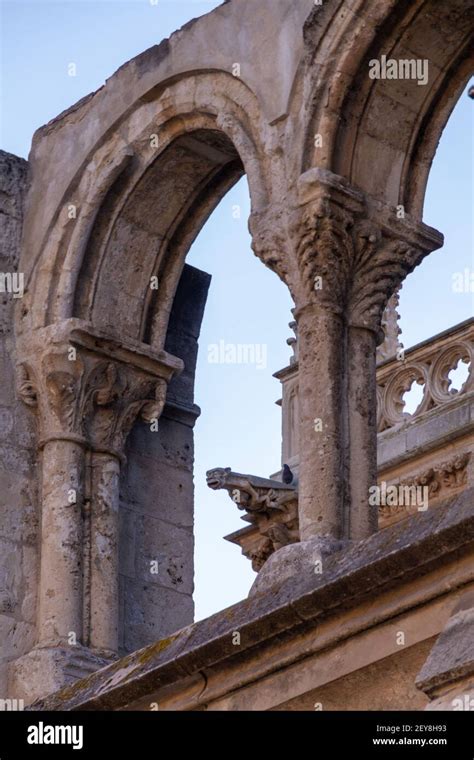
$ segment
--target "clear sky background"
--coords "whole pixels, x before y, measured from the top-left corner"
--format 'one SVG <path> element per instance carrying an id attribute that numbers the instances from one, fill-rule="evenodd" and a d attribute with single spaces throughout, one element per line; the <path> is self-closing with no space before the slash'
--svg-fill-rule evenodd
<path id="1" fill-rule="evenodd" d="M 237 547 L 222 540 L 223 536 L 243 526 L 237 508 L 223 492 L 211 492 L 205 485 L 205 471 L 215 466 L 230 466 L 235 470 L 266 476 L 279 469 L 281 444 L 280 409 L 274 403 L 280 396 L 280 385 L 271 374 L 287 364 L 291 352 L 286 344 L 292 304 L 286 287 L 252 255 L 247 227 L 249 204 L 247 185 L 244 178 L 223 200 L 202 231 L 189 254 L 188 262 L 214 275 L 201 335 L 195 399 L 204 411 L 196 427 L 196 618 L 202 618 L 245 597 L 255 575 Z M 88 93 L 100 87 L 111 74 L 126 61 L 160 41 L 189 20 L 210 11 L 221 2 L 197 0 L 135 0 L 124 2 L 113 0 L 0 0 L 0 148 L 26 158 L 34 131 Z M 403 341 L 406 348 L 474 315 L 474 293 L 454 293 L 452 283 L 453 273 L 474 269 L 473 220 L 473 176 L 474 102 L 463 94 L 444 132 L 430 176 L 423 220 L 445 233 L 445 248 L 431 255 L 405 282 L 401 299 Z M 266 345 L 268 366 L 209 364 L 208 346 L 219 342 Z M 77 77 L 68 76 L 68 64 L 76 63 Z M 240 220 L 233 217 L 235 205 L 241 208 Z"/>

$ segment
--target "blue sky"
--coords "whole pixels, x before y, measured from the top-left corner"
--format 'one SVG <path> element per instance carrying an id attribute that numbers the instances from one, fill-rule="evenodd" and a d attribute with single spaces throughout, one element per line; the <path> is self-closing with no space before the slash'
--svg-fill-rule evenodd
<path id="1" fill-rule="evenodd" d="M 290 336 L 291 300 L 285 286 L 252 255 L 247 227 L 249 205 L 245 178 L 225 197 L 204 228 L 189 254 L 188 262 L 214 275 L 202 331 L 195 400 L 204 410 L 196 428 L 196 611 L 198 619 L 245 597 L 254 576 L 248 561 L 240 556 L 238 548 L 222 540 L 222 536 L 243 526 L 235 505 L 221 492 L 211 492 L 205 485 L 205 470 L 218 466 L 230 466 L 237 470 L 266 476 L 280 468 L 280 410 L 274 403 L 279 397 L 279 384 L 271 374 L 287 364 L 290 352 L 285 339 Z M 33 132 L 89 92 L 98 88 L 120 65 L 173 32 L 189 20 L 211 10 L 221 2 L 170 0 L 121 2 L 114 0 L 76 0 L 48 2 L 41 0 L 1 0 L 1 85 L 0 148 L 27 158 Z M 473 199 L 473 165 L 474 103 L 463 94 L 444 132 L 430 177 L 423 218 L 445 234 L 445 248 L 431 255 L 406 281 L 401 298 L 403 341 L 406 348 L 473 315 L 474 293 L 453 293 L 452 274 L 474 268 L 472 217 Z M 265 344 L 268 366 L 209 364 L 208 346 L 219 342 Z M 77 77 L 68 76 L 69 63 L 76 63 Z M 241 218 L 235 219 L 235 206 L 241 207 Z"/>

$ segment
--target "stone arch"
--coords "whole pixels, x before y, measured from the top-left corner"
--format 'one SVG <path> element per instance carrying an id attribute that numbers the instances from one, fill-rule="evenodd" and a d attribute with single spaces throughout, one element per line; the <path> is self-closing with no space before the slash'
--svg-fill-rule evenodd
<path id="1" fill-rule="evenodd" d="M 370 196 L 391 206 L 400 204 L 415 218 L 421 219 L 427 179 L 438 141 L 451 112 L 473 68 L 474 48 L 472 29 L 474 6 L 458 0 L 441 3 L 430 0 L 420 0 L 415 3 L 396 3 L 390 2 L 370 2 L 362 15 L 354 17 L 348 12 L 341 11 L 339 19 L 331 17 L 331 35 L 315 38 L 329 12 L 320 16 L 315 10 L 307 24 L 307 37 L 316 43 L 309 66 L 317 66 L 322 55 L 326 61 L 317 68 L 317 87 L 306 140 L 305 166 L 318 165 L 343 177 Z M 369 62 L 382 56 L 398 60 L 415 59 L 428 62 L 428 83 L 424 86 L 411 79 L 369 79 Z M 313 148 L 312 143 L 314 133 L 321 133 L 324 148 Z M 334 54 L 343 41 L 345 50 L 339 57 Z"/>
<path id="2" fill-rule="evenodd" d="M 186 254 L 199 231 L 225 193 L 245 173 L 248 179 L 252 210 L 256 215 L 269 204 L 270 191 L 266 168 L 265 130 L 256 100 L 244 83 L 224 72 L 200 72 L 169 83 L 164 94 L 152 93 L 92 149 L 60 202 L 46 244 L 30 274 L 31 290 L 28 317 L 35 333 L 76 322 L 120 345 L 131 345 L 146 354 L 181 364 L 182 375 L 167 378 L 167 388 L 152 416 L 159 420 L 159 435 L 143 420 L 132 418 L 121 467 L 117 469 L 118 450 L 98 453 L 93 441 L 92 471 L 103 474 L 106 493 L 114 493 L 114 516 L 107 532 L 111 540 L 107 553 L 114 558 L 107 582 L 97 579 L 99 561 L 84 568 L 83 583 L 85 606 L 83 643 L 107 653 L 143 646 L 159 634 L 175 630 L 164 610 L 157 615 L 156 595 L 164 609 L 174 590 L 181 595 L 173 619 L 176 628 L 191 622 L 193 475 L 193 427 L 200 410 L 193 404 L 196 338 L 186 334 L 182 343 L 175 338 L 190 315 L 183 307 L 183 290 L 193 288 L 192 273 L 184 271 Z M 175 574 L 187 577 L 186 593 L 173 589 L 160 589 L 126 576 L 126 541 L 121 538 L 129 523 L 134 524 L 136 548 L 143 555 L 148 534 L 160 542 L 179 543 L 187 562 L 185 572 L 178 567 Z M 85 554 L 94 553 L 100 485 L 97 480 L 92 486 L 92 509 Z M 103 631 L 100 621 L 104 610 L 112 611 L 113 630 Z M 150 289 L 150 277 L 156 275 L 160 282 L 158 292 Z M 146 615 L 147 631 L 133 621 Z M 125 392 L 133 383 L 125 379 L 118 393 Z M 71 203 L 78 213 L 70 219 L 66 213 Z M 105 475 L 105 467 L 113 467 L 113 489 L 110 474 Z M 198 303 L 203 294 L 193 291 L 193 302 Z M 180 466 L 169 465 L 174 455 Z"/>
<path id="3" fill-rule="evenodd" d="M 108 329 L 118 328 L 131 338 L 152 343 L 157 349 L 164 346 L 167 321 L 187 251 L 207 218 L 226 192 L 243 174 L 247 174 L 253 212 L 257 213 L 268 204 L 270 192 L 266 172 L 267 159 L 262 141 L 263 125 L 256 100 L 243 83 L 225 72 L 195 74 L 170 84 L 158 101 L 151 93 L 146 103 L 138 102 L 135 109 L 88 156 L 79 174 L 72 179 L 58 207 L 43 250 L 29 268 L 30 293 L 19 317 L 19 330 L 24 322 L 36 328 L 75 316 Z M 151 275 L 163 276 L 164 283 L 158 306 L 149 289 Z M 137 303 L 144 301 L 145 307 L 132 323 L 124 297 Z M 134 292 L 123 290 L 123 281 L 129 276 Z M 132 237 L 139 238 L 139 249 L 133 252 Z M 127 324 L 120 318 L 129 315 Z M 137 226 L 141 216 L 143 229 Z"/>
<path id="4" fill-rule="evenodd" d="M 190 316 L 183 306 L 192 290 L 194 308 L 205 303 L 206 275 L 184 268 L 185 255 L 198 232 L 222 196 L 245 171 L 252 201 L 250 225 L 255 253 L 284 279 L 288 272 L 284 211 L 295 201 L 285 170 L 285 126 L 303 47 L 302 26 L 313 5 L 313 0 L 271 2 L 257 5 L 253 0 L 231 0 L 122 66 L 102 87 L 36 132 L 30 155 L 32 181 L 28 197 L 20 263 L 27 288 L 15 316 L 18 395 L 37 415 L 37 455 L 41 470 L 41 542 L 34 648 L 24 657 L 38 662 L 39 681 L 46 682 L 58 657 L 61 683 L 78 654 L 91 669 L 118 653 L 123 626 L 119 550 L 125 480 L 132 490 L 138 479 L 148 491 L 148 500 L 160 497 L 147 475 L 172 456 L 192 467 L 192 425 L 199 412 L 191 397 L 197 333 L 188 334 L 191 360 L 184 366 L 176 325 Z M 157 460 L 151 460 L 148 435 L 158 419 L 162 429 L 188 426 L 178 445 L 168 437 Z M 131 475 L 130 462 L 136 454 L 148 459 L 145 469 Z M 159 276 L 159 298 L 150 293 L 150 275 Z M 64 478 L 71 486 L 73 506 L 64 502 Z M 79 649 L 69 647 L 68 634 L 74 631 Z M 172 519 L 179 510 L 173 493 L 170 497 Z M 147 517 L 153 517 L 156 504 L 148 502 Z M 146 601 L 142 601 L 136 617 L 143 617 Z M 165 472 L 162 479 L 168 489 L 170 480 Z M 192 515 L 184 527 L 191 533 Z M 202 281 L 194 288 L 193 276 Z M 180 628 L 188 618 L 175 622 Z"/>

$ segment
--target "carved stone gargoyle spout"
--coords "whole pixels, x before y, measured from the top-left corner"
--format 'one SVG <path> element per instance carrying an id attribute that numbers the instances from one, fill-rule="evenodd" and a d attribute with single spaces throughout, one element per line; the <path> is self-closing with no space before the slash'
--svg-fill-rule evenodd
<path id="1" fill-rule="evenodd" d="M 226 537 L 230 541 L 239 545 L 245 555 L 251 559 L 253 569 L 258 572 L 271 554 L 283 546 L 299 541 L 297 502 L 298 497 L 296 484 L 288 485 L 276 480 L 234 472 L 229 468 L 216 468 L 206 472 L 207 486 L 214 490 L 226 489 L 230 497 L 239 509 L 247 513 L 241 518 L 251 524 L 248 528 Z"/>
<path id="2" fill-rule="evenodd" d="M 296 499 L 296 490 L 294 486 L 285 484 L 275 480 L 234 472 L 229 468 L 216 468 L 206 473 L 207 485 L 214 490 L 224 489 L 228 491 L 230 497 L 237 505 L 239 509 L 251 512 L 261 512 L 273 510 L 279 510 L 284 511 L 284 506 L 287 502 Z"/>

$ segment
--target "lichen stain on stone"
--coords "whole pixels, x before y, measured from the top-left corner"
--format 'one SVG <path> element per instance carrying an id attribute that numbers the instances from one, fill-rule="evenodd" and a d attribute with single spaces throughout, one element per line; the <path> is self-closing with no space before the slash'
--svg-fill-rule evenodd
<path id="1" fill-rule="evenodd" d="M 179 639 L 179 634 L 172 636 L 162 639 L 155 644 L 148 647 L 141 652 L 138 656 L 138 660 L 140 664 L 144 664 L 154 657 L 156 655 L 168 648 L 178 637 Z"/>
<path id="2" fill-rule="evenodd" d="M 55 700 L 61 703 L 63 703 L 73 699 L 82 692 L 86 692 L 91 686 L 90 682 L 95 674 L 91 674 L 91 675 L 79 680 L 73 684 L 65 687 L 55 695 Z M 49 709 L 49 705 L 47 705 L 47 709 Z"/>

